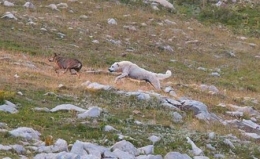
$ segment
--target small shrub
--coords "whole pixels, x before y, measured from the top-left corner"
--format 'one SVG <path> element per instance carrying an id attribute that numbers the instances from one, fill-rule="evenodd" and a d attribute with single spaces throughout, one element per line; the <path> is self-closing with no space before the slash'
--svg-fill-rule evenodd
<path id="1" fill-rule="evenodd" d="M 5 100 L 9 100 L 13 98 L 15 94 L 16 93 L 8 91 L 0 90 L 0 104 L 5 102 L 3 101 Z"/>

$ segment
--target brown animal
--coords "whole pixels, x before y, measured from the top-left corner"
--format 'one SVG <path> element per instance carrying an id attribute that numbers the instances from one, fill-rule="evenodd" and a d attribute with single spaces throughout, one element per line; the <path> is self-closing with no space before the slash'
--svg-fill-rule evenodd
<path id="1" fill-rule="evenodd" d="M 55 71 L 58 75 L 58 71 L 56 71 L 60 69 L 64 69 L 66 70 L 62 73 L 65 74 L 69 69 L 71 73 L 72 74 L 76 74 L 71 71 L 74 70 L 75 70 L 78 77 L 80 77 L 80 74 L 78 73 L 82 67 L 82 63 L 78 60 L 76 59 L 63 57 L 54 53 L 54 56 L 48 60 L 50 61 L 48 62 L 54 62 L 58 65 L 55 67 Z"/>

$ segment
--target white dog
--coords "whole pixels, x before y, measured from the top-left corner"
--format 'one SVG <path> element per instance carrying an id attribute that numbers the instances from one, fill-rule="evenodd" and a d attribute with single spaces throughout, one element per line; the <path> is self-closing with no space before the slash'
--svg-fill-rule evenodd
<path id="1" fill-rule="evenodd" d="M 160 84 L 159 80 L 162 80 L 170 77 L 172 74 L 170 70 L 167 70 L 165 74 L 159 73 L 155 73 L 148 71 L 129 61 L 122 61 L 120 62 L 115 62 L 108 70 L 111 72 L 122 72 L 122 74 L 117 77 L 116 76 L 115 82 L 122 78 L 127 77 L 134 78 L 132 79 L 144 80 L 148 82 L 152 85 L 157 89 L 159 90 L 160 88 Z"/>

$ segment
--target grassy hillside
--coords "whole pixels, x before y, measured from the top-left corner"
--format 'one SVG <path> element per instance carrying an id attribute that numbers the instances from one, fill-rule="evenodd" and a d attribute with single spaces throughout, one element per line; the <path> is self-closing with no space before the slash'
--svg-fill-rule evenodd
<path id="1" fill-rule="evenodd" d="M 128 91 L 135 91 L 139 89 L 148 91 L 154 88 L 145 82 L 138 83 L 126 79 L 116 84 L 114 82 L 115 76 L 107 74 L 95 74 L 87 73 L 88 70 L 106 70 L 114 61 L 129 60 L 144 68 L 154 72 L 164 72 L 168 69 L 173 72 L 173 77 L 162 82 L 162 86 L 172 86 L 179 97 L 187 97 L 205 103 L 210 111 L 226 119 L 235 119 L 224 115 L 225 108 L 217 107 L 218 103 L 232 104 L 242 106 L 252 106 L 260 112 L 260 104 L 244 100 L 246 96 L 260 101 L 259 67 L 260 47 L 259 36 L 252 36 L 252 31 L 243 33 L 239 27 L 216 22 L 212 17 L 210 25 L 205 19 L 197 20 L 197 16 L 188 15 L 189 8 L 182 4 L 177 5 L 177 13 L 170 12 L 164 8 L 159 11 L 152 10 L 149 5 L 139 2 L 117 3 L 113 1 L 85 0 L 73 2 L 67 1 L 68 8 L 58 11 L 45 7 L 51 4 L 60 4 L 59 0 L 32 1 L 37 9 L 31 10 L 23 7 L 24 1 L 17 0 L 14 7 L 5 7 L 0 4 L 0 16 L 8 11 L 14 13 L 18 20 L 0 18 L 0 103 L 9 100 L 19 106 L 19 114 L 0 113 L 0 122 L 7 123 L 10 130 L 21 126 L 31 127 L 41 132 L 43 141 L 48 135 L 52 135 L 54 139 L 63 138 L 69 143 L 73 143 L 77 140 L 94 142 L 104 145 L 109 146 L 117 141 L 117 135 L 113 133 L 104 133 L 102 129 L 107 124 L 114 126 L 124 134 L 137 139 L 131 141 L 137 146 L 144 146 L 150 143 L 147 139 L 151 134 L 161 134 L 165 138 L 155 146 L 155 153 L 163 155 L 170 151 L 179 151 L 187 154 L 189 147 L 185 138 L 188 133 L 200 147 L 206 140 L 206 133 L 213 131 L 220 135 L 226 135 L 231 133 L 242 139 L 245 139 L 236 128 L 224 127 L 218 123 L 208 124 L 197 120 L 191 114 L 187 114 L 184 124 L 176 124 L 172 122 L 169 110 L 160 107 L 156 99 L 149 101 L 141 101 L 135 98 L 117 94 L 111 91 L 99 91 L 89 90 L 81 86 L 82 82 L 90 81 L 112 86 L 116 89 Z M 96 105 L 108 111 L 99 119 L 78 120 L 74 112 L 68 112 L 48 113 L 32 111 L 33 107 L 44 107 L 51 108 L 63 103 L 69 103 L 84 107 Z M 54 64 L 47 61 L 54 53 L 60 53 L 65 56 L 79 58 L 84 65 L 81 71 L 81 78 L 67 74 L 58 77 L 53 70 Z M 234 151 L 239 157 L 233 158 L 247 158 L 252 155 L 256 156 L 260 154 L 256 146 L 260 141 L 252 141 L 250 147 L 242 145 Z M 197 87 L 201 84 L 214 85 L 219 89 L 220 93 L 215 95 L 200 91 Z M 0 133 L 0 144 L 16 144 L 20 139 L 12 138 L 6 133 Z M 217 138 L 214 144 L 219 151 L 231 156 L 221 138 Z M 18 159 L 17 154 L 3 151 L 0 156 L 11 156 Z M 133 123 L 134 119 L 148 123 L 144 126 L 138 126 Z M 117 20 L 117 25 L 111 25 L 106 21 L 110 18 Z M 211 76 L 211 72 L 218 72 L 220 77 Z M 212 157 L 210 150 L 204 150 L 207 156 Z M 255 31 L 259 32 L 259 24 L 253 23 L 252 26 L 257 26 Z M 165 92 L 153 90 L 156 92 L 168 96 Z M 44 95 L 48 92 L 53 92 L 57 95 Z M 142 114 L 134 114 L 133 110 L 138 110 Z M 58 88 L 58 84 L 63 84 L 65 88 Z M 164 48 L 169 45 L 173 51 Z M 205 72 L 197 68 L 205 68 Z M 92 41 L 98 39 L 98 44 Z M 20 78 L 14 78 L 16 73 Z M 21 91 L 23 95 L 16 94 Z M 30 158 L 34 155 L 29 153 Z"/>

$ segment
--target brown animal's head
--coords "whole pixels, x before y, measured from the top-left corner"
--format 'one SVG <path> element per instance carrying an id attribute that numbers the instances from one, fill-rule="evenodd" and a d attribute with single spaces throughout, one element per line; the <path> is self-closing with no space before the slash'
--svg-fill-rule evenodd
<path id="1" fill-rule="evenodd" d="M 55 52 L 54 55 L 54 56 L 48 59 L 50 63 L 51 62 L 54 62 L 59 55 L 58 56 Z"/>

